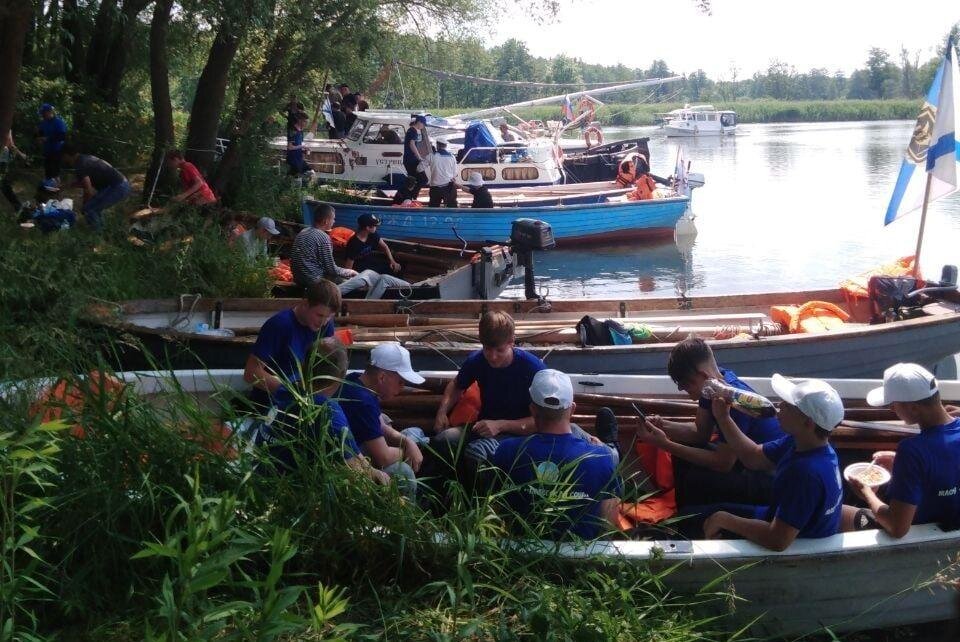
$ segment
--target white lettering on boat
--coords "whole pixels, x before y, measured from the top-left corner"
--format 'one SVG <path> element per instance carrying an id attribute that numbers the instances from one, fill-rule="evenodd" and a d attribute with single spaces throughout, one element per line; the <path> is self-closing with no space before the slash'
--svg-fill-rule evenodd
<path id="1" fill-rule="evenodd" d="M 948 489 L 939 490 L 938 495 L 940 497 L 944 497 L 953 496 L 958 493 L 958 489 L 955 485 L 955 487 Z"/>

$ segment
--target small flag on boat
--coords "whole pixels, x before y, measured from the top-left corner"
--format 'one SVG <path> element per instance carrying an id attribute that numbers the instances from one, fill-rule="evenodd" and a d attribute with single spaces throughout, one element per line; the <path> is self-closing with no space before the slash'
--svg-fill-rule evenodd
<path id="1" fill-rule="evenodd" d="M 929 203 L 957 190 L 957 167 L 960 162 L 960 147 L 956 138 L 958 118 L 956 93 L 960 88 L 960 78 L 953 38 L 948 41 L 944 58 L 937 71 L 919 115 L 886 214 L 884 224 L 889 224 L 904 215 L 922 207 L 928 174 L 930 178 Z M 922 166 L 925 171 L 918 171 Z"/>
<path id="2" fill-rule="evenodd" d="M 568 94 L 564 99 L 562 107 L 563 115 L 568 121 L 572 121 L 574 118 L 574 111 Z"/>

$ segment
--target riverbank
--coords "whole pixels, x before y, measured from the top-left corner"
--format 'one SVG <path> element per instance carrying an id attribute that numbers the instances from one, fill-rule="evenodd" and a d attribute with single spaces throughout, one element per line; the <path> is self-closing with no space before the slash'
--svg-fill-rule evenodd
<path id="1" fill-rule="evenodd" d="M 712 102 L 719 109 L 736 111 L 740 123 L 771 123 L 893 120 L 914 119 L 917 115 L 921 102 L 913 100 L 846 100 L 812 101 L 745 100 L 730 102 Z M 656 114 L 683 107 L 683 103 L 656 103 L 632 104 L 610 103 L 597 109 L 597 120 L 607 126 L 647 126 L 656 124 Z M 518 109 L 514 111 L 523 118 L 545 120 L 559 118 L 559 108 L 556 104 Z M 437 110 L 437 114 L 446 115 L 469 112 L 470 108 Z"/>

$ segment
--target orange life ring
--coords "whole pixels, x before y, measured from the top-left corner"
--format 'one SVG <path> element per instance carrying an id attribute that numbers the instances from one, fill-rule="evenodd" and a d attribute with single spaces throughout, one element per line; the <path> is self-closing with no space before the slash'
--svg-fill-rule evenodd
<path id="1" fill-rule="evenodd" d="M 604 141 L 603 133 L 600 129 L 594 126 L 591 126 L 584 130 L 583 137 L 588 149 L 593 146 L 591 139 L 592 134 L 596 134 L 597 140 L 595 144 L 598 145 L 602 145 Z"/>

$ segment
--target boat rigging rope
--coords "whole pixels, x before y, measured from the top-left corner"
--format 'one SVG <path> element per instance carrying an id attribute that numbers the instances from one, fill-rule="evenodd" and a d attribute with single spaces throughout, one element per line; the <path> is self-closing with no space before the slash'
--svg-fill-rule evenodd
<path id="1" fill-rule="evenodd" d="M 472 82 L 497 85 L 519 87 L 546 88 L 569 88 L 594 87 L 598 88 L 618 85 L 628 81 L 621 80 L 615 81 L 595 83 L 550 83 L 503 80 L 492 79 L 433 69 L 397 60 L 394 64 L 404 66 L 431 74 L 439 78 L 468 81 Z"/>

